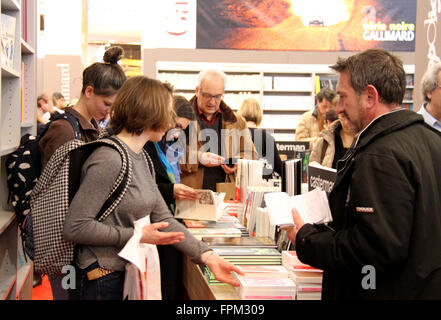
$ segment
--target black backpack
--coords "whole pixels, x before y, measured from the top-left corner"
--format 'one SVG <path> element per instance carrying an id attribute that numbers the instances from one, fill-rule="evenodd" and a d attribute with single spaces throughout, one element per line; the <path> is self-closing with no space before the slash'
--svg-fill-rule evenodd
<path id="1" fill-rule="evenodd" d="M 60 119 L 67 120 L 71 125 L 74 131 L 75 139 L 81 140 L 81 135 L 78 121 L 75 116 L 69 113 L 65 113 L 56 116 L 52 121 L 45 125 L 40 135 L 35 137 L 29 134 L 24 135 L 20 141 L 20 145 L 17 150 L 10 154 L 6 161 L 7 181 L 9 192 L 9 201 L 14 209 L 21 232 L 24 249 L 30 258 L 33 259 L 33 246 L 32 221 L 27 222 L 30 212 L 30 196 L 33 189 L 41 174 L 41 156 L 38 147 L 38 143 L 45 134 L 49 128 L 51 123 Z"/>

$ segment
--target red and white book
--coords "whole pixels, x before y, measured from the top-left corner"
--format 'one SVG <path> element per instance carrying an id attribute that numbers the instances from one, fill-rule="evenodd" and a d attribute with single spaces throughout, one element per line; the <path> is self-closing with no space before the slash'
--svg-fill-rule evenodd
<path id="1" fill-rule="evenodd" d="M 321 284 L 322 282 L 323 276 L 322 278 L 322 273 L 312 272 L 295 271 L 291 269 L 289 271 L 289 275 L 292 280 L 296 283 L 296 285 L 308 283 L 309 284 L 313 283 L 316 284 Z"/>
<path id="2" fill-rule="evenodd" d="M 310 272 L 319 273 L 323 273 L 323 270 L 319 269 L 306 265 L 293 265 L 295 266 L 291 266 L 291 270 L 295 271 Z"/>
<path id="3" fill-rule="evenodd" d="M 298 284 L 297 287 L 297 291 L 298 293 L 301 292 L 305 293 L 310 292 L 322 292 L 322 285 L 320 284 Z"/>

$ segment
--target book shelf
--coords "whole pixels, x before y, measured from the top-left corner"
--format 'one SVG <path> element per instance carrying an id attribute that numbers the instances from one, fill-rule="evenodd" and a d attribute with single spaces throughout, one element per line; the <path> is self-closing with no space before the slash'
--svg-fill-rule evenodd
<path id="1" fill-rule="evenodd" d="M 7 156 L 18 147 L 21 136 L 27 133 L 36 134 L 36 59 L 37 1 L 27 0 L 1 0 L 1 13 L 2 31 L 5 23 L 12 34 L 1 33 L 2 49 L 6 46 L 5 36 L 9 36 L 8 52 L 13 54 L 7 55 L 2 50 L 1 69 L 0 138 L 0 270 L 0 299 L 32 299 L 32 263 L 24 257 L 17 220 L 13 211 L 8 202 L 8 193 L 5 163 Z"/>
<path id="2" fill-rule="evenodd" d="M 198 72 L 205 68 L 217 68 L 223 70 L 227 75 L 227 84 L 224 97 L 224 101 L 234 110 L 238 110 L 244 99 L 251 97 L 255 98 L 260 102 L 263 112 L 262 128 L 270 129 L 274 131 L 276 141 L 291 141 L 295 139 L 295 130 L 302 114 L 314 107 L 316 75 L 321 76 L 327 75 L 336 77 L 327 65 L 259 64 L 225 63 L 206 63 L 157 61 L 157 78 L 162 81 L 167 81 L 175 87 L 175 92 L 184 96 L 189 99 L 193 96 L 197 85 Z"/>
<path id="3" fill-rule="evenodd" d="M 260 102 L 263 112 L 263 120 L 260 128 L 273 129 L 275 141 L 295 141 L 295 130 L 303 113 L 313 109 L 315 104 L 315 95 L 321 88 L 328 86 L 335 90 L 338 79 L 338 75 L 326 65 L 322 64 L 261 64 L 194 62 L 156 61 L 156 73 L 157 79 L 171 83 L 174 87 L 176 93 L 184 96 L 188 99 L 193 98 L 197 84 L 198 74 L 202 69 L 211 68 L 217 68 L 223 70 L 227 75 L 227 84 L 224 97 L 224 101 L 234 110 L 238 109 L 245 98 L 254 97 Z M 414 65 L 405 65 L 407 75 L 408 87 L 403 105 L 413 111 L 413 91 Z"/>
<path id="4" fill-rule="evenodd" d="M 403 107 L 404 107 L 409 110 L 413 111 L 415 110 L 414 101 L 415 78 L 415 66 L 413 65 L 405 65 L 406 77 L 406 90 L 403 102 Z"/>

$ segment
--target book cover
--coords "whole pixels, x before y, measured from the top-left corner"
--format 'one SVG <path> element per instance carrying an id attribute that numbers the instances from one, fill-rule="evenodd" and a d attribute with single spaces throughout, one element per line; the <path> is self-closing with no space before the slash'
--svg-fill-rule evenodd
<path id="1" fill-rule="evenodd" d="M 176 207 L 175 218 L 180 219 L 196 220 L 211 221 L 218 221 L 223 214 L 223 201 L 226 193 L 215 193 L 210 190 L 196 190 L 198 193 L 198 201 L 186 200 L 176 200 Z"/>
<path id="2" fill-rule="evenodd" d="M 5 14 L 1 14 L 1 63 L 13 69 L 13 60 L 15 49 L 15 42 L 16 22 L 16 18 Z"/>
<path id="3" fill-rule="evenodd" d="M 331 168 L 323 166 L 316 162 L 311 162 L 308 166 L 308 190 L 311 191 L 315 189 L 319 189 L 325 191 L 328 197 L 332 189 L 336 180 L 337 173 L 336 169 Z"/>
<path id="4" fill-rule="evenodd" d="M 268 290 L 275 289 L 283 289 L 296 291 L 296 285 L 291 279 L 287 278 L 251 278 L 237 275 L 237 278 L 240 284 L 243 289 L 256 288 L 261 288 L 263 287 Z"/>
<path id="5" fill-rule="evenodd" d="M 279 265 L 243 265 L 238 267 L 248 278 L 252 277 L 256 278 L 260 277 L 273 278 L 288 278 L 289 274 L 288 270 L 284 267 Z"/>

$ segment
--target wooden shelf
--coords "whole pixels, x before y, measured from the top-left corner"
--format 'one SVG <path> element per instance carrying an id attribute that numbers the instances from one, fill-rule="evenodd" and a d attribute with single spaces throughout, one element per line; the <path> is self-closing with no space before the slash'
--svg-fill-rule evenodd
<path id="1" fill-rule="evenodd" d="M 18 268 L 19 255 L 20 233 L 16 217 L 13 211 L 8 211 L 8 191 L 5 164 L 6 157 L 17 149 L 21 136 L 25 133 L 35 132 L 36 126 L 36 93 L 37 87 L 36 76 L 37 58 L 36 54 L 37 32 L 37 9 L 38 1 L 28 0 L 26 5 L 21 6 L 23 0 L 1 0 L 1 11 L 16 19 L 14 43 L 15 50 L 12 67 L 1 65 L 2 98 L 0 104 L 0 154 L 2 167 L 0 171 L 0 257 L 3 257 L 2 266 L 0 273 L 0 298 L 7 299 L 32 299 L 32 283 L 33 267 L 25 261 L 20 260 L 23 265 Z M 21 31 L 23 24 L 27 27 L 26 32 Z M 27 37 L 26 41 L 22 38 L 24 33 Z M 25 117 L 22 124 L 21 120 L 23 115 Z M 26 8 L 26 13 L 21 10 Z M 23 18 L 27 20 L 25 24 Z"/>

